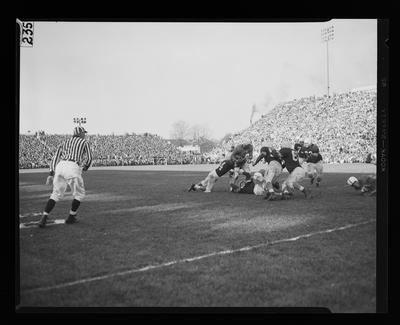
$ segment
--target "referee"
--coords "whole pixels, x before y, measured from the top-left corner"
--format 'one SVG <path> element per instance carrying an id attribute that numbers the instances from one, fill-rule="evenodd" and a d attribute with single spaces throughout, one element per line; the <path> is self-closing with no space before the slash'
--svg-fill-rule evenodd
<path id="1" fill-rule="evenodd" d="M 41 219 L 38 224 L 41 228 L 45 227 L 48 218 L 51 211 L 54 207 L 57 201 L 62 200 L 68 185 L 72 191 L 73 199 L 70 212 L 68 217 L 65 221 L 66 224 L 72 224 L 77 222 L 76 216 L 80 203 L 85 198 L 85 190 L 82 175 L 82 170 L 87 171 L 91 164 L 92 160 L 92 155 L 89 143 L 84 139 L 87 132 L 83 127 L 78 126 L 74 128 L 72 137 L 59 146 L 57 151 L 51 162 L 50 170 L 50 174 L 47 178 L 46 185 L 53 185 L 53 191 L 46 205 Z"/>

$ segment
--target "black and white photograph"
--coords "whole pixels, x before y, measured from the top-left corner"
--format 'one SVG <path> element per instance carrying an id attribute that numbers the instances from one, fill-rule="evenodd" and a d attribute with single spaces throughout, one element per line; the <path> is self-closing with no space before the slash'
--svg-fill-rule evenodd
<path id="1" fill-rule="evenodd" d="M 378 212 L 380 195 L 379 174 L 387 172 L 385 157 L 379 147 L 386 144 L 380 135 L 379 112 L 382 103 L 380 75 L 379 26 L 388 26 L 388 21 L 368 18 L 286 21 L 172 21 L 52 20 L 18 17 L 16 21 L 17 72 L 17 161 L 16 254 L 18 264 L 15 311 L 38 308 L 77 307 L 72 309 L 121 307 L 133 311 L 148 307 L 218 309 L 254 308 L 260 310 L 342 313 L 378 313 L 378 219 L 387 217 Z"/>

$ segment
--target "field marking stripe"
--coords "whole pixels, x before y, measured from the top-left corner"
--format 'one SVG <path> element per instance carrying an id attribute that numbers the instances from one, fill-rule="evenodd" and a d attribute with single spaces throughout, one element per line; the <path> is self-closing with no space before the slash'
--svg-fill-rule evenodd
<path id="1" fill-rule="evenodd" d="M 336 231 L 348 229 L 354 227 L 363 225 L 374 222 L 375 220 L 366 221 L 354 224 L 349 224 L 341 227 L 337 227 L 325 230 L 313 232 L 295 237 L 273 241 L 252 246 L 248 246 L 237 249 L 227 250 L 215 252 L 195 257 L 182 259 L 159 264 L 151 265 L 137 269 L 133 269 L 95 277 L 86 278 L 74 281 L 51 286 L 22 290 L 21 291 L 25 293 L 32 292 L 44 291 L 72 286 L 110 278 L 120 276 L 142 272 L 181 263 L 190 262 L 214 256 L 230 254 L 243 251 L 247 251 L 262 247 L 285 242 L 290 242 L 320 234 L 328 233 Z"/>
<path id="2" fill-rule="evenodd" d="M 20 223 L 19 229 L 37 228 L 38 226 L 39 221 L 32 221 L 34 222 Z M 56 219 L 51 222 L 47 223 L 46 222 L 46 227 L 56 225 L 65 224 L 65 220 L 63 219 Z"/>
<path id="3" fill-rule="evenodd" d="M 36 213 L 29 213 L 23 214 L 19 214 L 19 218 L 24 218 L 28 217 L 41 216 L 42 214 L 42 212 L 36 212 L 38 213 L 34 212 Z"/>

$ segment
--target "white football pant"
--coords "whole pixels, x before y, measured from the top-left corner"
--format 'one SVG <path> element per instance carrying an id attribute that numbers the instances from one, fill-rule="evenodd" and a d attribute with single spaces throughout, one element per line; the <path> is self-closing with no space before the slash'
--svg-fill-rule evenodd
<path id="1" fill-rule="evenodd" d="M 82 168 L 77 163 L 70 161 L 66 161 L 62 160 L 57 164 L 53 181 L 53 191 L 50 198 L 57 202 L 63 198 L 68 185 L 71 189 L 73 198 L 79 201 L 83 200 L 85 196 L 85 191 L 84 184 L 82 176 Z"/>

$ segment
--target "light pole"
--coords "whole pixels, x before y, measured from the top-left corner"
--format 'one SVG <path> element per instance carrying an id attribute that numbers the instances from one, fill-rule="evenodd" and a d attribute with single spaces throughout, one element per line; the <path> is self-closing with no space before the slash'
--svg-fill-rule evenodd
<path id="1" fill-rule="evenodd" d="M 322 42 L 326 42 L 327 56 L 327 92 L 329 98 L 329 91 L 330 87 L 329 80 L 329 49 L 328 45 L 329 41 L 330 41 L 334 39 L 334 26 L 328 26 L 330 27 L 323 28 L 321 31 L 321 40 Z"/>
<path id="2" fill-rule="evenodd" d="M 73 118 L 73 123 L 75 124 L 79 124 L 77 125 L 81 126 L 81 124 L 86 124 L 86 117 L 83 117 L 79 118 Z"/>

